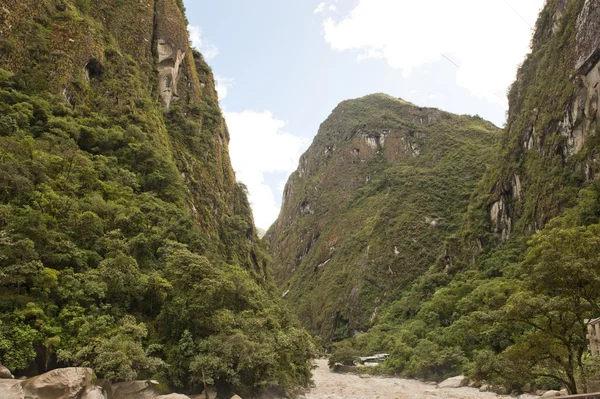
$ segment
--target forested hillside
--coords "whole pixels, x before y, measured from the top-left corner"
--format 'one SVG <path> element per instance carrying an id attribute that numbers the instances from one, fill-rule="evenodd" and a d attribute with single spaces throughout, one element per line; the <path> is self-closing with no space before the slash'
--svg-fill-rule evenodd
<path id="1" fill-rule="evenodd" d="M 236 182 L 228 154 L 229 135 L 219 107 L 213 74 L 200 53 L 190 48 L 183 7 L 180 0 L 119 1 L 115 0 L 0 0 L 0 269 L 0 361 L 17 375 L 31 375 L 62 366 L 90 366 L 100 378 L 118 381 L 154 377 L 166 386 L 188 392 L 200 392 L 206 383 L 229 387 L 243 394 L 275 388 L 284 389 L 307 383 L 310 374 L 308 362 L 312 355 L 311 339 L 276 297 L 265 250 L 258 240 L 244 186 Z"/>
<path id="2" fill-rule="evenodd" d="M 523 63 L 509 92 L 510 108 L 507 125 L 500 135 L 497 150 L 488 153 L 488 158 L 473 159 L 468 166 L 487 167 L 470 200 L 454 204 L 465 213 L 456 215 L 454 233 L 441 237 L 438 248 L 422 244 L 429 228 L 424 223 L 411 225 L 410 234 L 385 234 L 395 221 L 410 214 L 406 193 L 389 191 L 384 203 L 398 203 L 378 224 L 385 228 L 373 229 L 373 218 L 365 218 L 348 230 L 366 249 L 374 236 L 393 248 L 397 242 L 407 242 L 426 253 L 408 262 L 406 269 L 419 266 L 422 273 L 409 284 L 392 284 L 397 288 L 387 301 L 370 303 L 371 319 L 346 334 L 356 337 L 335 344 L 332 361 L 351 362 L 359 355 L 387 352 L 391 355 L 380 370 L 409 376 L 439 380 L 463 372 L 476 381 L 484 381 L 500 391 L 517 392 L 527 389 L 566 387 L 571 393 L 587 391 L 587 381 L 598 379 L 600 368 L 597 360 L 588 356 L 586 328 L 588 320 L 600 316 L 600 185 L 598 181 L 599 121 L 598 105 L 600 74 L 600 3 L 592 0 L 549 0 L 540 14 L 532 42 L 532 52 Z M 321 259 L 309 245 L 308 250 L 285 256 L 292 265 L 284 269 L 290 275 L 303 273 L 302 269 L 292 270 L 305 259 L 318 266 Z M 305 321 L 318 316 L 322 307 L 327 309 L 328 322 L 334 325 L 335 313 L 329 311 L 331 303 L 338 303 L 338 295 L 320 296 L 320 305 L 300 314 Z M 274 229 L 309 230 L 299 217 L 291 219 L 285 207 Z M 293 293 L 298 281 L 323 281 L 321 267 L 315 267 L 311 278 L 292 277 L 284 282 L 280 291 Z M 440 204 L 452 191 L 430 181 L 417 192 L 425 194 L 429 188 L 437 194 L 436 201 Z M 355 255 L 336 266 L 338 274 L 373 255 Z M 301 235 L 306 245 L 312 237 L 327 236 L 329 227 L 311 223 L 312 236 Z M 299 188 L 295 174 L 286 188 L 286 194 Z M 357 200 L 344 208 L 347 215 L 360 208 Z M 302 304 L 313 294 L 309 288 L 307 298 L 301 292 L 293 298 Z M 428 201 L 415 201 L 415 209 L 428 211 Z M 322 210 L 321 215 L 340 214 L 336 207 Z M 272 239 L 271 250 L 277 257 L 282 249 Z M 326 333 L 323 338 L 336 340 L 344 336 Z M 386 208 L 372 204 L 365 209 L 378 211 Z M 334 246 L 336 253 L 343 253 L 347 247 Z M 375 264 L 380 267 L 387 263 L 377 258 Z M 311 209 L 319 209 L 319 204 L 310 202 Z M 473 157 L 471 153 L 463 151 L 461 157 Z M 401 180 L 406 186 L 416 178 Z M 364 335 L 360 330 L 365 325 L 370 328 Z M 388 279 L 394 280 L 392 265 Z M 438 215 L 426 213 L 432 221 Z M 368 280 L 374 275 L 370 273 L 362 278 Z"/>
<path id="3" fill-rule="evenodd" d="M 499 129 L 478 117 L 459 116 L 433 109 L 423 108 L 383 94 L 377 94 L 341 103 L 322 125 L 312 145 L 301 158 L 299 168 L 291 177 L 285 189 L 281 214 L 266 236 L 277 265 L 275 269 L 276 278 L 287 298 L 295 303 L 300 318 L 310 330 L 327 340 L 341 340 L 367 329 L 392 299 L 397 297 L 443 253 L 444 240 L 456 233 L 462 222 L 470 196 L 483 173 L 485 160 L 493 154 Z"/>

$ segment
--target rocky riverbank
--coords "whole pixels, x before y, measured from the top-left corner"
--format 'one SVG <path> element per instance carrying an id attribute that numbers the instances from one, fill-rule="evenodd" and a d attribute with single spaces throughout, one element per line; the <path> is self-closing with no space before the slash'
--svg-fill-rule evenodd
<path id="1" fill-rule="evenodd" d="M 158 391 L 158 382 L 151 380 L 134 381 L 112 384 L 105 381 L 95 379 L 91 368 L 65 368 L 53 370 L 42 375 L 26 379 L 14 379 L 8 370 L 0 365 L 0 399 L 7 399 L 205 399 L 205 394 L 190 396 L 174 393 L 162 396 Z M 216 391 L 209 391 L 208 399 L 216 399 Z M 234 395 L 231 399 L 242 399 L 238 396 Z"/>

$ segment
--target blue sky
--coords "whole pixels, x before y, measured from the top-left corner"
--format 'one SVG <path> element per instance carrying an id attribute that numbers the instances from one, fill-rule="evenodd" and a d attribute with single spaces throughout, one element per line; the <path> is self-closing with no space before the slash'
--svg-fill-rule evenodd
<path id="1" fill-rule="evenodd" d="M 531 31 L 544 0 L 332 0 L 328 1 L 312 0 L 185 0 L 192 44 L 204 54 L 218 79 L 221 102 L 231 133 L 230 149 L 236 176 L 248 186 L 257 226 L 266 229 L 277 218 L 283 186 L 289 174 L 296 168 L 299 156 L 310 144 L 321 123 L 340 101 L 382 91 L 422 106 L 429 106 L 460 114 L 477 114 L 500 126 L 504 124 L 506 108 L 506 90 L 512 81 L 517 67 L 528 50 Z"/>

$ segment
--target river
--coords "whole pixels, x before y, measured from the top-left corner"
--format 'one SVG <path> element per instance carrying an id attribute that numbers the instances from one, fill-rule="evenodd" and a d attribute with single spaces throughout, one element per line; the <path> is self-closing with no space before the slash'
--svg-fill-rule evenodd
<path id="1" fill-rule="evenodd" d="M 313 376 L 315 387 L 306 394 L 306 399 L 475 399 L 496 398 L 503 397 L 491 392 L 481 392 L 477 389 L 465 387 L 461 388 L 436 388 L 436 386 L 415 380 L 395 378 L 359 376 L 352 374 L 334 373 L 329 370 L 326 359 L 319 359 L 314 361 L 316 367 L 313 371 Z M 537 396 L 523 395 L 518 398 L 540 398 Z"/>

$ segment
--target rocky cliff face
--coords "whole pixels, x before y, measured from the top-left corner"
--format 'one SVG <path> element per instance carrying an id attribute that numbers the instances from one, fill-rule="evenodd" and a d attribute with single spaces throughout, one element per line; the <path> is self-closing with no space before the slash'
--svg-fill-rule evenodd
<path id="1" fill-rule="evenodd" d="M 524 62 L 509 93 L 510 109 L 506 134 L 502 142 L 503 155 L 494 168 L 500 172 L 495 176 L 488 175 L 489 180 L 481 193 L 492 192 L 492 196 L 487 200 L 494 232 L 498 234 L 500 242 L 505 242 L 515 230 L 527 234 L 539 231 L 550 219 L 572 204 L 577 190 L 585 183 L 597 179 L 599 168 L 596 142 L 600 118 L 598 111 L 600 72 L 600 4 L 592 0 L 561 0 L 548 2 L 537 23 L 532 52 Z"/>
<path id="2" fill-rule="evenodd" d="M 195 131 L 189 133 L 207 139 L 204 159 L 197 157 L 193 145 L 159 125 L 152 134 L 155 143 L 175 155 L 180 173 L 179 182 L 190 186 L 187 203 L 204 231 L 217 232 L 220 218 L 234 215 L 234 203 L 238 194 L 228 152 L 229 135 L 219 109 L 214 79 L 212 73 L 199 54 L 194 54 L 189 45 L 186 20 L 180 5 L 174 0 L 119 2 L 114 0 L 69 2 L 47 1 L 0 2 L 0 40 L 3 44 L 3 55 L 0 67 L 14 73 L 22 73 L 26 79 L 40 77 L 42 88 L 63 97 L 74 107 L 88 102 L 90 91 L 101 91 L 106 100 L 114 102 L 115 108 L 133 114 L 139 106 L 139 89 L 161 100 L 167 110 L 181 98 L 180 107 L 170 114 L 167 122 L 181 123 L 177 118 L 189 108 L 204 106 L 214 114 L 195 112 L 187 120 L 196 122 Z M 104 77 L 114 78 L 114 85 L 103 84 Z M 203 198 L 194 198 L 194 193 L 201 193 Z"/>
<path id="3" fill-rule="evenodd" d="M 187 392 L 202 391 L 205 381 L 246 394 L 266 387 L 289 388 L 309 381 L 310 340 L 276 299 L 264 250 L 257 237 L 244 186 L 236 182 L 228 152 L 229 134 L 218 103 L 213 74 L 200 53 L 190 48 L 182 0 L 0 0 L 0 243 L 0 362 L 19 375 L 32 375 L 62 366 L 92 366 L 101 379 L 126 380 L 155 376 L 170 387 Z"/>
<path id="4" fill-rule="evenodd" d="M 457 231 L 466 210 L 469 197 L 484 169 L 484 161 L 493 150 L 497 129 L 491 124 L 479 118 L 452 115 L 435 109 L 422 108 L 382 94 L 378 94 L 341 103 L 321 126 L 310 148 L 301 157 L 297 171 L 292 174 L 284 190 L 283 206 L 279 217 L 266 236 L 277 265 L 275 274 L 284 296 L 293 302 L 306 325 L 326 339 L 341 339 L 368 328 L 386 302 L 404 289 L 444 253 L 443 241 Z"/>

